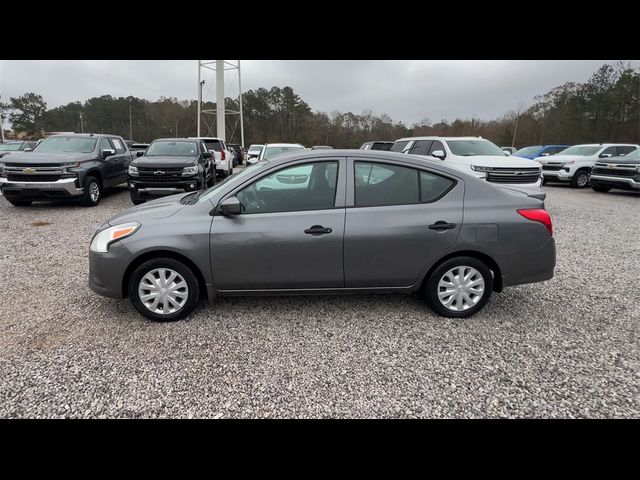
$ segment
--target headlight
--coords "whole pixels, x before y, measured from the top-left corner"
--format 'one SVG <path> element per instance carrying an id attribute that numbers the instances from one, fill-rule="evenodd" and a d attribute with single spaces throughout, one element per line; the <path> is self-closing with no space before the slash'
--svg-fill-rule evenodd
<path id="1" fill-rule="evenodd" d="M 68 172 L 70 168 L 75 168 L 79 167 L 79 162 L 67 162 L 69 163 L 65 163 L 61 164 L 62 170 L 64 172 Z"/>
<path id="2" fill-rule="evenodd" d="M 184 167 L 183 170 L 182 174 L 183 176 L 194 175 L 198 173 L 198 166 L 196 165 L 197 166 Z"/>
<path id="3" fill-rule="evenodd" d="M 131 222 L 111 227 L 109 227 L 97 233 L 94 237 L 91 243 L 90 250 L 94 252 L 107 253 L 109 245 L 118 240 L 131 236 L 141 225 L 137 222 Z"/>
<path id="4" fill-rule="evenodd" d="M 493 171 L 493 167 L 478 166 L 472 165 L 471 164 L 470 168 L 475 171 L 482 172 L 488 172 Z"/>
<path id="5" fill-rule="evenodd" d="M 139 175 L 138 168 L 135 166 L 129 165 L 128 170 L 128 174 L 133 176 L 137 176 Z"/>
<path id="6" fill-rule="evenodd" d="M 568 161 L 562 163 L 563 166 L 567 165 L 571 165 L 575 163 L 575 160 L 572 160 Z"/>

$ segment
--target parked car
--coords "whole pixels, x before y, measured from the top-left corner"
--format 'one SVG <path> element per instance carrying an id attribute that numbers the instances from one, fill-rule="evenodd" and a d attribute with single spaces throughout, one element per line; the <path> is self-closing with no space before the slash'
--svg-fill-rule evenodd
<path id="1" fill-rule="evenodd" d="M 639 148 L 627 154 L 627 155 L 604 158 L 596 162 L 591 172 L 590 179 L 590 184 L 593 190 L 597 192 L 607 192 L 613 188 L 626 190 L 640 192 L 640 148 Z"/>
<path id="2" fill-rule="evenodd" d="M 214 137 L 188 137 L 191 139 L 195 139 L 203 141 L 207 147 L 209 151 L 213 153 L 215 157 L 216 172 L 218 177 L 225 178 L 233 173 L 233 156 L 223 139 Z"/>
<path id="3" fill-rule="evenodd" d="M 131 200 L 136 205 L 158 196 L 171 195 L 180 192 L 186 192 L 204 189 L 215 184 L 215 167 L 212 159 L 213 153 L 209 151 L 203 142 L 197 140 L 177 138 L 155 139 L 145 152 L 138 152 L 137 158 L 132 161 L 128 169 L 128 184 Z"/>
<path id="4" fill-rule="evenodd" d="M 592 144 L 576 145 L 562 151 L 562 152 L 551 157 L 539 157 L 535 159 L 542 165 L 542 171 L 544 183 L 551 182 L 559 182 L 568 183 L 575 188 L 584 188 L 588 186 L 590 173 L 596 162 L 604 158 L 625 155 L 638 148 L 638 144 L 617 144 L 608 143 L 604 144 Z"/>
<path id="5" fill-rule="evenodd" d="M 30 152 L 16 152 L 0 160 L 0 188 L 5 198 L 15 206 L 28 206 L 35 200 L 54 200 L 79 199 L 84 206 L 96 206 L 101 199 L 103 190 L 126 182 L 128 166 L 132 159 L 132 155 L 121 136 L 102 134 L 67 134 L 65 135 L 53 135 L 46 138 Z"/>
<path id="6" fill-rule="evenodd" d="M 324 145 L 325 146 L 313 146 L 312 145 L 311 150 L 322 150 L 333 149 L 333 147 Z"/>
<path id="7" fill-rule="evenodd" d="M 391 148 L 394 142 L 390 141 L 370 141 L 365 143 L 361 145 L 359 149 L 366 150 L 374 150 L 387 151 L 391 150 Z"/>
<path id="8" fill-rule="evenodd" d="M 516 156 L 532 160 L 537 158 L 537 157 L 554 155 L 570 147 L 572 145 L 540 145 L 536 146 L 531 146 L 525 147 L 516 151 L 513 155 Z"/>
<path id="9" fill-rule="evenodd" d="M 7 141 L 0 144 L 0 158 L 9 154 L 12 152 L 29 151 L 33 150 L 36 145 L 37 141 Z"/>
<path id="10" fill-rule="evenodd" d="M 537 162 L 507 155 L 497 146 L 488 140 L 477 137 L 430 137 L 415 137 L 399 139 L 392 145 L 392 151 L 424 156 L 433 161 L 440 161 L 449 166 L 474 175 L 478 178 L 502 187 L 513 188 L 536 194 L 542 201 L 547 196 L 541 188 L 541 167 Z"/>
<path id="11" fill-rule="evenodd" d="M 249 164 L 253 164 L 257 162 L 264 145 L 258 144 L 251 144 L 247 152 L 247 163 Z"/>
<path id="12" fill-rule="evenodd" d="M 303 145 L 299 144 L 287 143 L 274 143 L 272 144 L 265 144 L 258 158 L 259 161 L 271 159 L 276 156 L 282 154 L 295 152 L 306 151 L 306 149 Z"/>
<path id="13" fill-rule="evenodd" d="M 129 297 L 137 311 L 150 319 L 162 321 L 177 320 L 189 314 L 202 296 L 212 301 L 221 296 L 273 294 L 400 293 L 424 292 L 429 307 L 447 317 L 467 317 L 481 310 L 493 291 L 499 292 L 509 286 L 548 280 L 554 275 L 555 251 L 551 219 L 541 200 L 517 191 L 499 189 L 445 163 L 427 162 L 415 156 L 386 152 L 362 152 L 358 150 L 299 151 L 254 164 L 203 192 L 176 195 L 123 211 L 100 226 L 91 240 L 89 259 L 89 286 L 100 295 L 118 298 Z"/>
<path id="14" fill-rule="evenodd" d="M 513 147 L 499 147 L 508 155 L 513 155 L 517 149 L 516 149 Z"/>
<path id="15" fill-rule="evenodd" d="M 242 165 L 243 163 L 243 151 L 242 147 L 238 144 L 227 144 L 227 148 L 229 148 L 232 153 L 233 159 L 233 166 Z"/>

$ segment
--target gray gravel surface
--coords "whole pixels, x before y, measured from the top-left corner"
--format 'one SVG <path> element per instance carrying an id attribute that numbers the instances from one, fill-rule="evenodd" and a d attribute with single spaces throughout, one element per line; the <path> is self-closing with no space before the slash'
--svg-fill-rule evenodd
<path id="1" fill-rule="evenodd" d="M 0 197 L 0 417 L 564 417 L 640 417 L 640 299 L 638 277 L 640 262 L 640 196 L 621 193 L 599 194 L 592 191 L 549 186 L 547 205 L 554 219 L 558 253 L 556 276 L 551 282 L 515 287 L 493 297 L 483 312 L 467 320 L 444 319 L 429 312 L 419 297 L 402 295 L 247 298 L 220 299 L 215 305 L 201 305 L 187 320 L 168 324 L 155 324 L 138 315 L 128 301 L 101 298 L 87 288 L 88 244 L 97 225 L 131 203 L 124 190 L 106 196 L 97 208 L 39 203 L 30 208 L 15 208 Z"/>

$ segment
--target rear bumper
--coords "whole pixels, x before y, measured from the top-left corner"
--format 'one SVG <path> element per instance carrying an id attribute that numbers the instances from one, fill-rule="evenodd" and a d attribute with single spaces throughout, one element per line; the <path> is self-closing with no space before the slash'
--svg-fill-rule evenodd
<path id="1" fill-rule="evenodd" d="M 609 176 L 596 174 L 590 176 L 590 184 L 597 187 L 599 186 L 632 190 L 636 191 L 640 191 L 640 181 L 638 181 L 633 178 L 629 178 L 614 176 Z"/>
<path id="2" fill-rule="evenodd" d="M 527 255 L 520 255 L 516 258 L 510 259 L 509 265 L 501 265 L 502 269 L 502 273 L 503 287 L 512 286 L 549 280 L 553 278 L 556 261 L 556 249 L 554 237 L 550 237 L 548 241 L 544 243 L 542 247 L 534 253 Z"/>
<path id="3" fill-rule="evenodd" d="M 10 197 L 15 197 L 23 199 L 39 199 L 72 197 L 81 196 L 84 192 L 84 188 L 77 188 L 75 178 L 67 178 L 49 182 L 20 182 L 10 181 L 3 177 L 0 177 L 0 189 L 3 195 Z"/>

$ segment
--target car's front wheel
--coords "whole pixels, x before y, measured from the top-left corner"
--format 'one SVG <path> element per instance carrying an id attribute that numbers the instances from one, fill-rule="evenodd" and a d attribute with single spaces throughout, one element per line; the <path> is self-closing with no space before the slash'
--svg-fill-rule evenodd
<path id="1" fill-rule="evenodd" d="M 92 207 L 98 205 L 101 199 L 102 193 L 102 186 L 100 182 L 96 177 L 90 175 L 86 177 L 84 189 L 84 193 L 81 200 L 82 205 Z"/>
<path id="2" fill-rule="evenodd" d="M 571 186 L 575 188 L 579 188 L 581 189 L 586 187 L 589 183 L 589 175 L 587 170 L 578 170 L 574 175 L 571 180 Z"/>
<path id="3" fill-rule="evenodd" d="M 595 192 L 599 192 L 604 193 L 609 192 L 611 189 L 611 187 L 592 186 L 592 188 Z"/>
<path id="4" fill-rule="evenodd" d="M 130 278 L 128 291 L 130 299 L 137 311 L 147 318 L 157 321 L 174 321 L 186 317 L 196 306 L 199 296 L 199 288 L 197 279 L 192 270 L 183 263 L 175 259 L 169 258 L 157 258 L 145 262 L 136 268 Z"/>
<path id="5" fill-rule="evenodd" d="M 446 317 L 459 318 L 469 317 L 482 309 L 489 299 L 493 289 L 493 279 L 490 269 L 481 261 L 472 257 L 457 257 L 445 261 L 434 270 L 425 285 L 424 292 L 428 305 L 437 313 Z"/>

